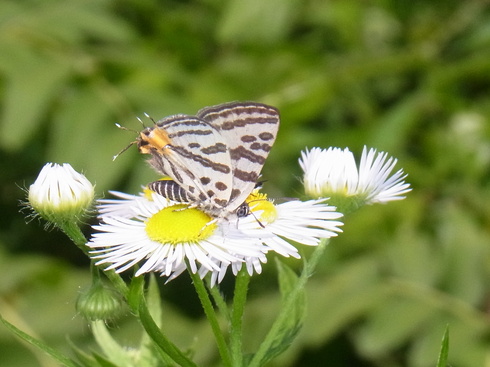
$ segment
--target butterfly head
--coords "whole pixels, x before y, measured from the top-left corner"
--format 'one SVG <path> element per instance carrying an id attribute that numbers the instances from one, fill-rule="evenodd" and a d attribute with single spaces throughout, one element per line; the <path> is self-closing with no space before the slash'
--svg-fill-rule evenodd
<path id="1" fill-rule="evenodd" d="M 139 135 L 136 141 L 140 153 L 145 154 L 149 154 L 166 155 L 166 147 L 172 143 L 166 131 L 157 127 L 147 127 L 139 133 Z"/>

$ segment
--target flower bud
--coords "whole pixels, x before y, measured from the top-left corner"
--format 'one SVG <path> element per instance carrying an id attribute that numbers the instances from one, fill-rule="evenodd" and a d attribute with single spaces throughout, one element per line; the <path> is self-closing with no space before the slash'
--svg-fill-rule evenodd
<path id="1" fill-rule="evenodd" d="M 28 198 L 30 206 L 42 217 L 48 221 L 58 225 L 65 222 L 74 220 L 78 221 L 83 214 L 90 208 L 94 198 L 94 187 L 85 176 L 77 172 L 68 164 L 59 165 L 52 163 L 47 163 L 43 168 L 34 183 L 29 187 Z"/>
<path id="2" fill-rule="evenodd" d="M 91 321 L 102 320 L 108 320 L 117 318 L 121 314 L 123 307 L 122 299 L 116 291 L 103 285 L 100 281 L 96 281 L 89 290 L 79 295 L 76 304 L 77 311 L 85 318 Z"/>

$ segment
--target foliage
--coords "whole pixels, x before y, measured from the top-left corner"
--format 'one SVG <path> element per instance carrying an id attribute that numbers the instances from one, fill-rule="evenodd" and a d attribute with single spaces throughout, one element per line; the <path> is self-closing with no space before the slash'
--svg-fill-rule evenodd
<path id="1" fill-rule="evenodd" d="M 451 341 L 448 364 L 462 367 L 480 365 L 488 358 L 489 235 L 490 109 L 490 13 L 487 3 L 479 0 L 418 2 L 287 0 L 118 1 L 100 0 L 7 0 L 0 2 L 0 85 L 1 91 L 0 154 L 2 168 L 0 262 L 4 271 L 0 285 L 0 315 L 22 329 L 32 331 L 48 344 L 70 353 L 66 335 L 79 346 L 94 347 L 74 309 L 77 287 L 89 287 L 89 271 L 82 254 L 63 237 L 42 233 L 42 226 L 26 226 L 17 203 L 25 198 L 21 186 L 29 185 L 46 161 L 68 162 L 94 182 L 99 196 L 111 188 L 134 192 L 155 176 L 132 148 L 112 162 L 112 157 L 136 137 L 113 126 L 115 121 L 130 129 L 141 129 L 135 118 L 146 112 L 156 119 L 175 113 L 194 113 L 201 107 L 233 100 L 255 100 L 278 106 L 282 115 L 282 126 L 264 172 L 266 190 L 278 197 L 296 196 L 301 192 L 297 159 L 304 146 L 341 146 L 360 152 L 364 144 L 389 152 L 398 159 L 414 189 L 405 202 L 366 208 L 346 218 L 345 233 L 329 245 L 321 265 L 307 286 L 307 315 L 296 343 L 271 366 L 329 365 L 390 366 L 435 366 L 442 336 L 449 324 Z M 178 345 L 200 351 L 195 358 L 199 365 L 219 365 L 219 358 L 186 276 L 160 287 L 166 304 L 162 326 Z M 266 267 L 264 274 L 251 279 L 253 299 L 245 311 L 245 349 L 255 350 L 258 333 L 266 336 L 277 305 L 271 265 Z M 4 328 L 0 328 L 0 365 L 5 366 L 32 365 L 55 366 L 52 362 L 21 344 Z M 118 328 L 110 330 L 122 344 L 138 343 L 129 318 L 118 321 Z M 301 261 L 288 261 L 288 265 L 300 269 Z"/>

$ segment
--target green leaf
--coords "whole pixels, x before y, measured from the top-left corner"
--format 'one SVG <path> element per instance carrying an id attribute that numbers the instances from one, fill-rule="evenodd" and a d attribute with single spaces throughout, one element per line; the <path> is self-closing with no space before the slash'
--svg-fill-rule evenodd
<path id="1" fill-rule="evenodd" d="M 50 356 L 55 360 L 59 362 L 64 366 L 69 367 L 80 367 L 80 365 L 71 359 L 67 357 L 58 351 L 52 348 L 45 344 L 41 341 L 27 334 L 16 327 L 7 321 L 0 315 L 0 320 L 10 331 L 23 340 L 32 345 L 43 351 Z"/>
<path id="2" fill-rule="evenodd" d="M 88 367 L 99 367 L 99 363 L 95 360 L 93 356 L 88 354 L 73 343 L 71 339 L 68 338 L 68 343 L 72 349 L 72 350 L 75 354 L 77 358 L 83 366 Z"/>
<path id="3" fill-rule="evenodd" d="M 98 83 L 91 83 L 75 90 L 60 103 L 52 120 L 50 145 L 47 153 L 49 160 L 56 162 L 69 162 L 75 167 L 83 168 L 87 176 L 92 182 L 96 182 L 99 188 L 106 188 L 121 174 L 125 167 L 120 161 L 113 163 L 113 156 L 128 144 L 128 136 L 114 126 L 113 110 L 110 103 L 105 100 L 107 93 Z"/>
<path id="4" fill-rule="evenodd" d="M 95 359 L 100 367 L 121 367 L 118 365 L 113 363 L 100 355 L 96 353 L 93 353 L 93 355 Z"/>
<path id="5" fill-rule="evenodd" d="M 366 256 L 361 258 L 344 263 L 341 269 L 336 273 L 323 276 L 319 274 L 311 279 L 307 286 L 308 298 L 308 316 L 305 321 L 304 329 L 309 331 L 301 335 L 308 345 L 318 345 L 331 338 L 337 333 L 346 328 L 373 307 L 386 293 L 379 284 L 379 279 L 376 257 L 372 256 L 370 258 Z M 319 324 L 318 320 L 323 320 Z"/>
<path id="6" fill-rule="evenodd" d="M 396 348 L 406 343 L 415 332 L 429 321 L 435 316 L 435 312 L 434 307 L 416 299 L 404 297 L 396 297 L 388 297 L 368 314 L 369 318 L 359 329 L 355 338 L 358 344 L 358 348 L 366 355 L 374 355 L 381 356 L 387 350 Z"/>
<path id="7" fill-rule="evenodd" d="M 277 260 L 278 275 L 279 285 L 282 303 L 284 304 L 287 298 L 293 290 L 297 285 L 299 278 L 297 274 L 291 268 L 281 261 Z M 306 306 L 306 295 L 305 291 L 301 291 L 292 308 L 289 321 L 290 321 L 290 325 L 295 327 L 303 322 L 305 316 Z"/>
<path id="8" fill-rule="evenodd" d="M 69 339 L 68 342 L 79 360 L 83 366 L 88 367 L 119 367 L 110 361 L 105 357 L 100 355 L 99 353 L 93 352 L 89 356 L 89 354 L 82 350 L 77 346 Z"/>
<path id="9" fill-rule="evenodd" d="M 297 0 L 271 0 L 267 1 L 257 0 L 248 1 L 236 0 L 229 2 L 224 14 L 221 26 L 218 30 L 219 35 L 223 40 L 228 41 L 265 42 L 264 43 L 276 42 L 284 37 L 292 25 L 292 20 L 295 15 L 295 9 L 297 9 Z"/>
<path id="10" fill-rule="evenodd" d="M 145 300 L 143 298 L 139 304 L 139 316 L 141 323 L 149 337 L 155 342 L 156 346 L 160 348 L 160 349 L 177 363 L 181 366 L 186 367 L 196 367 L 196 365 L 176 346 L 172 343 L 170 341 L 162 332 L 151 316 Z"/>
<path id="11" fill-rule="evenodd" d="M 300 330 L 305 316 L 306 306 L 306 296 L 304 288 L 298 291 L 300 292 L 289 309 L 289 314 L 285 316 L 285 321 L 282 325 L 261 362 L 262 365 L 284 352 L 291 344 Z M 283 263 L 277 260 L 278 276 L 282 305 L 284 307 L 291 294 L 295 289 L 297 287 L 299 278 L 293 270 Z"/>
<path id="12" fill-rule="evenodd" d="M 423 105 L 425 96 L 418 95 L 408 96 L 403 100 L 385 113 L 377 122 L 370 133 L 371 137 L 368 139 L 374 147 L 379 147 L 381 150 L 394 152 L 400 149 L 400 148 L 407 139 L 407 137 L 419 121 L 423 112 Z"/>
<path id="13" fill-rule="evenodd" d="M 146 293 L 146 297 L 149 311 L 156 324 L 160 327 L 161 325 L 161 318 L 162 314 L 161 301 L 160 294 L 157 281 L 154 274 L 151 274 L 149 282 L 148 289 Z"/>
<path id="14" fill-rule="evenodd" d="M 118 366 L 123 367 L 125 366 L 130 367 L 134 365 L 134 361 L 126 349 L 118 344 L 112 337 L 108 331 L 103 320 L 98 320 L 91 322 L 91 326 L 92 332 L 99 346 L 103 351 L 108 358 Z"/>
<path id="15" fill-rule="evenodd" d="M 438 360 L 436 367 L 446 367 L 447 365 L 448 356 L 449 350 L 449 326 L 447 326 L 441 343 L 441 348 Z"/>
<path id="16" fill-rule="evenodd" d="M 14 151 L 22 147 L 35 133 L 52 101 L 58 92 L 60 87 L 69 74 L 70 66 L 49 58 L 40 56 L 32 51 L 23 52 L 11 52 L 10 66 L 4 65 L 8 70 L 6 78 L 9 86 L 4 93 L 3 112 L 1 117 L 2 123 L 0 127 L 0 142 L 6 149 Z"/>

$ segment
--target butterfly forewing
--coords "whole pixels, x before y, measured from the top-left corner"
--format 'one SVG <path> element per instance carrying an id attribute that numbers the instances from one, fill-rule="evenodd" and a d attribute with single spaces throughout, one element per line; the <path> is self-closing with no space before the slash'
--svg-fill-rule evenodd
<path id="1" fill-rule="evenodd" d="M 202 202 L 204 206 L 222 208 L 227 205 L 232 191 L 231 160 L 226 141 L 216 128 L 196 117 L 184 115 L 176 115 L 158 121 L 154 127 L 143 130 L 138 141 L 138 147 L 142 153 L 152 154 L 150 164 L 159 172 L 170 177 L 176 182 L 196 201 Z"/>
<path id="2" fill-rule="evenodd" d="M 207 122 L 218 130 L 227 143 L 230 153 L 232 172 L 232 190 L 227 208 L 230 212 L 241 205 L 254 188 L 269 152 L 276 138 L 279 126 L 279 112 L 275 107 L 253 102 L 233 102 L 202 109 L 197 113 L 197 117 Z"/>

